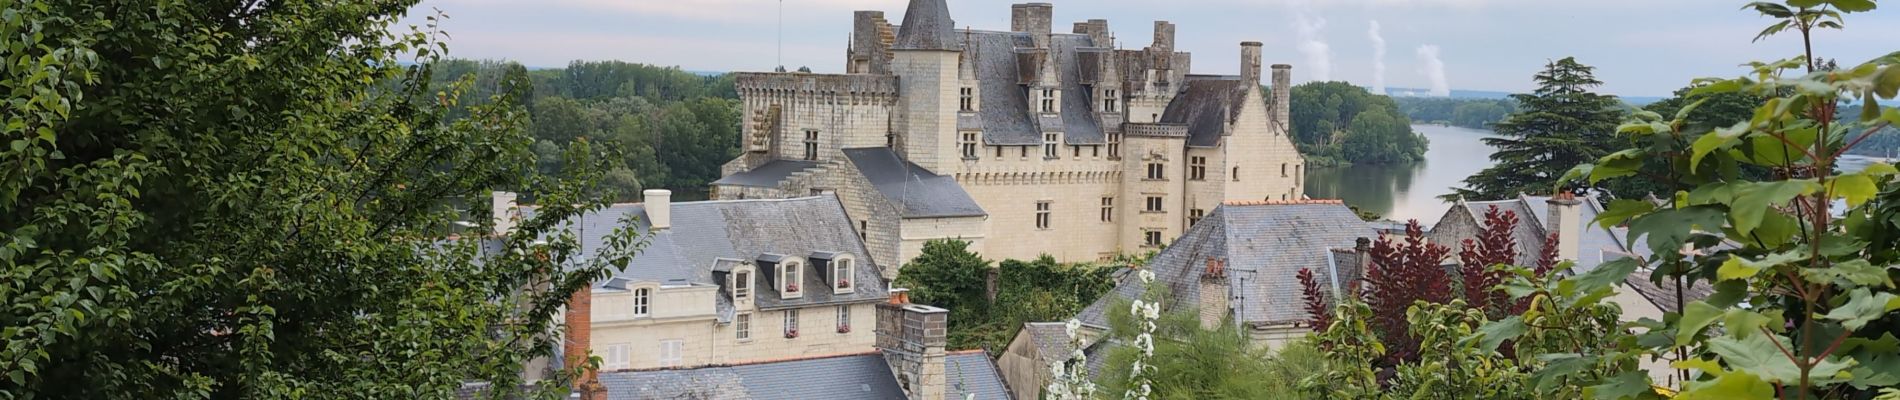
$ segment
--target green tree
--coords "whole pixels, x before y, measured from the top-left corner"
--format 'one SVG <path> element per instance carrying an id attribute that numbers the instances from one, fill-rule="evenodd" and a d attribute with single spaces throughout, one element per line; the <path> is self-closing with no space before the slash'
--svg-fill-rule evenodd
<path id="1" fill-rule="evenodd" d="M 1490 157 L 1496 164 L 1465 179 L 1466 188 L 1457 189 L 1446 198 L 1494 199 L 1514 196 L 1520 193 L 1549 193 L 1550 184 L 1571 167 L 1606 155 L 1616 144 L 1614 132 L 1623 115 L 1620 101 L 1613 96 L 1594 93 L 1590 90 L 1602 84 L 1593 75 L 1593 69 L 1567 57 L 1547 64 L 1533 79 L 1539 86 L 1534 92 L 1512 95 L 1520 106 L 1519 111 L 1502 121 L 1493 124 L 1493 128 L 1501 137 L 1487 138 L 1483 141 L 1497 149 Z"/>
<path id="2" fill-rule="evenodd" d="M 1295 143 L 1312 162 L 1323 164 L 1340 162 L 1377 164 L 1410 162 L 1421 158 L 1427 146 L 1425 139 L 1410 130 L 1410 122 L 1389 97 L 1369 93 L 1365 89 L 1346 82 L 1311 82 L 1293 87 L 1289 95 L 1292 106 L 1290 126 Z"/>
<path id="3" fill-rule="evenodd" d="M 1230 320 L 1211 327 L 1203 326 L 1198 310 L 1182 309 L 1162 313 L 1157 321 L 1152 343 L 1153 353 L 1147 359 L 1146 378 L 1152 382 L 1152 399 L 1232 399 L 1295 398 L 1300 379 L 1321 371 L 1324 357 L 1309 344 L 1297 342 L 1275 352 L 1256 345 Z M 1121 310 L 1129 310 L 1132 302 L 1118 299 L 1109 306 L 1110 339 L 1123 344 L 1108 352 L 1100 379 L 1107 393 L 1124 393 L 1137 388 L 1129 378 L 1141 351 L 1138 337 L 1146 321 Z M 1146 297 L 1159 299 L 1166 288 L 1162 285 L 1153 285 Z"/>
<path id="4" fill-rule="evenodd" d="M 1811 50 L 1817 28 L 1838 28 L 1843 14 L 1873 10 L 1873 1 L 1793 1 L 1751 3 L 1747 9 L 1782 20 L 1764 31 L 1763 35 L 1791 32 L 1801 35 L 1803 46 L 1800 57 L 1748 64 L 1743 78 L 1696 80 L 1690 95 L 1733 93 L 1767 98 L 1753 107 L 1748 119 L 1712 129 L 1693 122 L 1690 105 L 1670 116 L 1643 111 L 1619 128 L 1629 145 L 1565 175 L 1593 183 L 1619 179 L 1641 179 L 1671 191 L 1663 202 L 1615 201 L 1599 219 L 1604 225 L 1623 224 L 1656 255 L 1641 262 L 1659 285 L 1681 288 L 1700 283 L 1715 288 L 1714 296 L 1669 310 L 1662 321 L 1645 321 L 1650 334 L 1618 350 L 1639 355 L 1675 354 L 1679 367 L 1701 372 L 1682 388 L 1685 395 L 1715 398 L 1867 398 L 1879 387 L 1900 386 L 1900 368 L 1893 349 L 1899 348 L 1900 294 L 1894 291 L 1892 263 L 1900 262 L 1897 244 L 1895 167 L 1880 162 L 1859 171 L 1838 171 L 1837 161 L 1880 128 L 1900 123 L 1900 111 L 1876 103 L 1900 95 L 1900 51 L 1849 67 L 1831 68 Z M 1840 98 L 1860 98 L 1867 106 L 1848 120 L 1837 119 Z M 1635 262 L 1614 265 L 1606 279 L 1619 279 L 1639 267 Z M 1742 165 L 1769 169 L 1770 177 L 1756 179 L 1742 173 Z M 1640 377 L 1616 382 L 1597 380 L 1603 384 L 1643 382 Z"/>
<path id="5" fill-rule="evenodd" d="M 505 94 L 468 108 L 468 117 L 451 121 L 449 112 L 475 80 L 467 79 L 442 91 L 431 83 L 433 57 L 446 50 L 431 16 L 421 32 L 393 33 L 391 28 L 417 1 L 332 1 L 323 4 L 114 0 L 71 2 L 26 0 L 0 3 L 0 88 L 6 97 L 0 116 L 0 218 L 0 399 L 61 398 L 445 398 L 471 379 L 516 388 L 525 360 L 552 353 L 554 317 L 568 296 L 627 260 L 637 242 L 624 230 L 582 263 L 575 240 L 555 222 L 603 205 L 589 188 L 601 177 L 585 145 L 570 147 L 561 180 L 538 178 L 517 100 Z M 486 195 L 501 187 L 517 188 L 545 201 L 534 216 L 508 235 L 482 238 L 490 228 Z M 477 230 L 461 231 L 459 220 L 480 220 Z M 565 385 L 557 379 L 540 383 L 546 389 Z"/>
<path id="6" fill-rule="evenodd" d="M 951 326 L 980 324 L 989 314 L 986 282 L 992 268 L 991 262 L 968 250 L 968 242 L 957 240 L 940 239 L 926 242 L 920 255 L 903 265 L 894 286 L 910 289 L 911 301 L 945 308 L 951 311 Z"/>

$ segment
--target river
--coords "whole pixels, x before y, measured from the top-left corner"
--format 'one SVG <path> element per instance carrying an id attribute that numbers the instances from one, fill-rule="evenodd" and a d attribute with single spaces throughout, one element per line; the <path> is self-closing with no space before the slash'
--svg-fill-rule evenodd
<path id="1" fill-rule="evenodd" d="M 1496 136 L 1491 131 L 1433 125 L 1413 125 L 1412 129 L 1428 138 L 1430 144 L 1424 161 L 1399 165 L 1356 165 L 1334 168 L 1314 168 L 1307 171 L 1306 196 L 1319 199 L 1342 199 L 1348 204 L 1399 221 L 1415 219 L 1428 226 L 1435 223 L 1449 205 L 1436 197 L 1452 192 L 1451 187 L 1462 186 L 1463 179 L 1493 164 L 1488 157 L 1494 149 L 1483 143 L 1482 138 Z"/>

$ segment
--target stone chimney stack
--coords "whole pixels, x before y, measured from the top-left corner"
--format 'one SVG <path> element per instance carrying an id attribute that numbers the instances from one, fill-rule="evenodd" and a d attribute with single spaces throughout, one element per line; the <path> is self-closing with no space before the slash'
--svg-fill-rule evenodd
<path id="1" fill-rule="evenodd" d="M 1202 328 L 1211 330 L 1216 329 L 1226 318 L 1230 309 L 1230 299 L 1231 295 L 1228 283 L 1225 260 L 1209 257 L 1205 261 L 1205 267 L 1199 282 L 1199 295 L 1200 317 Z"/>
<path id="2" fill-rule="evenodd" d="M 1049 3 L 1025 3 L 1012 5 L 1012 31 L 1031 33 L 1035 44 L 1035 48 L 1045 49 L 1050 48 L 1052 29 L 1052 13 L 1053 5 Z"/>
<path id="3" fill-rule="evenodd" d="M 1261 55 L 1262 43 L 1255 41 L 1248 41 L 1240 43 L 1241 49 L 1240 57 L 1241 59 L 1241 68 L 1240 68 L 1242 80 L 1248 85 L 1249 90 L 1259 86 L 1261 82 Z"/>
<path id="4" fill-rule="evenodd" d="M 504 236 L 514 229 L 520 217 L 520 213 L 517 202 L 518 194 L 513 192 L 495 191 L 491 193 L 491 215 L 494 227 L 492 232 L 494 236 Z"/>
<path id="5" fill-rule="evenodd" d="M 1287 64 L 1273 64 L 1272 69 L 1272 103 L 1274 124 L 1282 134 L 1290 134 L 1290 104 L 1291 72 L 1292 66 Z"/>
<path id="6" fill-rule="evenodd" d="M 584 367 L 588 360 L 588 355 L 591 348 L 591 285 L 580 289 L 571 295 L 564 313 L 566 329 L 563 346 L 564 369 L 573 370 Z M 574 380 L 573 390 L 583 400 L 606 400 L 606 387 L 599 382 L 597 371 L 586 371 Z"/>
<path id="7" fill-rule="evenodd" d="M 1160 53 L 1164 56 L 1171 57 L 1174 49 L 1175 39 L 1175 26 L 1171 23 L 1167 21 L 1155 21 L 1153 33 L 1154 39 L 1151 46 L 1156 52 Z"/>
<path id="8" fill-rule="evenodd" d="M 878 74 L 890 74 L 891 46 L 895 39 L 895 33 L 881 11 L 855 11 L 854 22 L 847 73 Z"/>
<path id="9" fill-rule="evenodd" d="M 664 189 L 651 189 L 643 191 L 645 208 L 651 228 L 656 231 L 670 228 L 670 201 L 671 191 Z"/>
<path id="10" fill-rule="evenodd" d="M 876 344 L 910 400 L 943 400 L 946 386 L 945 365 L 948 310 L 920 304 L 909 304 L 906 294 L 894 290 L 891 302 L 879 304 L 877 308 Z"/>
<path id="11" fill-rule="evenodd" d="M 1085 22 L 1079 22 L 1075 23 L 1073 33 L 1079 34 L 1088 35 L 1095 47 L 1108 48 L 1114 48 L 1113 38 L 1108 28 L 1108 21 L 1105 19 L 1091 19 Z"/>
<path id="12" fill-rule="evenodd" d="M 1558 235 L 1558 243 L 1557 260 L 1579 260 L 1580 247 L 1579 242 L 1582 224 L 1580 212 L 1581 201 L 1568 191 L 1560 191 L 1547 200 L 1548 205 L 1547 232 Z"/>

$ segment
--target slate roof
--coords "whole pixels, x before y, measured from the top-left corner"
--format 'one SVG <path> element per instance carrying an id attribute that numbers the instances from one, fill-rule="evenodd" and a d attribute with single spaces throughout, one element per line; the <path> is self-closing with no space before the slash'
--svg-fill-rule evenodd
<path id="1" fill-rule="evenodd" d="M 1029 322 L 1024 325 L 1023 334 L 1028 334 L 1037 352 L 1039 365 L 1046 365 L 1068 358 L 1070 351 L 1070 340 L 1067 335 L 1064 322 Z"/>
<path id="2" fill-rule="evenodd" d="M 606 386 L 609 399 L 904 399 L 904 395 L 883 356 L 874 352 L 857 354 L 787 361 L 682 369 L 612 372 L 600 374 L 600 381 Z"/>
<path id="3" fill-rule="evenodd" d="M 609 372 L 599 376 L 611 399 L 905 399 L 901 387 L 881 353 L 871 352 L 781 361 L 696 368 Z M 953 352 L 945 356 L 945 399 L 962 399 L 972 393 L 979 399 L 1009 399 L 1009 393 L 995 364 L 981 350 L 968 352 Z"/>
<path id="4" fill-rule="evenodd" d="M 911 49 L 928 50 L 959 50 L 951 32 L 955 25 L 948 10 L 945 0 L 911 0 L 905 13 L 904 19 L 892 47 L 899 50 Z"/>
<path id="5" fill-rule="evenodd" d="M 1677 291 L 1673 282 L 1665 282 L 1662 286 L 1651 281 L 1652 271 L 1645 269 L 1639 269 L 1628 276 L 1625 280 L 1626 285 L 1665 312 L 1676 312 L 1683 303 L 1678 301 Z M 1692 302 L 1705 299 L 1714 294 L 1714 289 L 1707 281 L 1699 281 L 1682 291 L 1682 302 Z"/>
<path id="6" fill-rule="evenodd" d="M 724 177 L 712 183 L 712 185 L 726 185 L 756 187 L 777 187 L 780 182 L 796 172 L 815 167 L 819 164 L 815 161 L 797 160 L 785 160 L 781 159 L 771 161 L 756 168 Z"/>
<path id="7" fill-rule="evenodd" d="M 889 203 L 896 207 L 904 218 L 966 217 L 988 215 L 953 178 L 935 174 L 915 164 L 901 158 L 891 149 L 882 147 L 842 149 L 849 160 Z"/>
<path id="8" fill-rule="evenodd" d="M 1302 307 L 1301 288 L 1295 276 L 1300 269 L 1312 268 L 1327 280 L 1339 260 L 1333 258 L 1334 249 L 1353 248 L 1358 238 L 1375 236 L 1377 232 L 1337 199 L 1281 202 L 1231 202 L 1220 206 L 1152 259 L 1147 267 L 1155 273 L 1157 283 L 1168 285 L 1171 300 L 1169 308 L 1198 305 L 1200 297 L 1200 280 L 1209 258 L 1224 262 L 1227 281 L 1234 299 L 1229 306 L 1240 321 L 1255 324 L 1277 324 L 1304 321 L 1308 319 Z M 1119 280 L 1115 289 L 1084 309 L 1077 318 L 1090 325 L 1107 326 L 1106 305 L 1118 299 L 1134 298 L 1143 290 L 1141 283 L 1129 274 Z"/>
<path id="9" fill-rule="evenodd" d="M 604 239 L 626 217 L 636 218 L 633 227 L 648 238 L 647 246 L 620 271 L 595 285 L 599 289 L 623 289 L 633 282 L 657 282 L 669 285 L 719 285 L 712 272 L 719 267 L 730 268 L 733 260 L 754 260 L 763 254 L 781 254 L 802 257 L 821 252 L 851 254 L 857 261 L 854 291 L 837 295 L 828 290 L 808 290 L 798 299 L 781 299 L 774 286 L 766 283 L 766 271 L 755 274 L 756 306 L 766 310 L 813 305 L 874 302 L 890 297 L 876 267 L 836 197 L 828 195 L 791 199 L 729 200 L 672 203 L 672 227 L 653 233 L 643 204 L 620 204 L 587 214 L 567 226 L 581 240 L 581 254 L 590 254 L 605 246 Z M 815 270 L 802 274 L 802 287 L 829 288 L 823 273 Z M 729 304 L 722 304 L 721 316 L 729 316 Z M 806 262 L 807 268 L 815 268 L 816 263 Z"/>
<path id="10" fill-rule="evenodd" d="M 1238 77 L 1218 77 L 1191 75 L 1186 83 L 1185 90 L 1170 103 L 1160 118 L 1161 123 L 1183 123 L 1188 125 L 1189 138 L 1188 145 L 1194 147 L 1213 147 L 1217 145 L 1228 124 L 1238 117 L 1246 103 L 1248 85 Z"/>
<path id="11" fill-rule="evenodd" d="M 1045 122 L 1031 111 L 1027 87 L 1021 84 L 1022 68 L 1018 59 L 1018 49 L 1033 48 L 1033 40 L 1029 33 L 967 30 L 957 32 L 955 40 L 964 47 L 964 58 L 973 62 L 981 90 L 979 108 L 973 121 L 959 121 L 959 126 L 981 126 L 984 142 L 990 145 L 1040 145 L 1044 131 L 1061 131 L 1065 144 L 1105 144 L 1106 138 L 1099 118 L 1093 110 L 1094 100 L 1082 81 L 1080 49 L 1102 48 L 1087 35 L 1055 33 L 1051 37 L 1048 56 L 1053 58 L 1061 93 L 1060 115 Z"/>
<path id="12" fill-rule="evenodd" d="M 1517 198 L 1506 200 L 1465 202 L 1465 208 L 1481 227 L 1484 222 L 1483 214 L 1492 206 L 1517 213 L 1521 227 L 1517 236 L 1520 255 L 1534 259 L 1542 250 L 1545 239 L 1550 233 L 1548 229 L 1549 196 L 1532 196 L 1521 194 Z M 1579 211 L 1581 232 L 1579 243 L 1579 258 L 1571 271 L 1578 274 L 1593 270 L 1604 262 L 1616 258 L 1608 255 L 1615 253 L 1632 253 L 1626 243 L 1610 230 L 1592 223 L 1602 210 L 1594 195 L 1577 197 L 1581 203 Z"/>
<path id="13" fill-rule="evenodd" d="M 948 353 L 945 357 L 945 399 L 964 399 L 972 394 L 975 399 L 1009 399 L 1011 395 L 995 362 L 981 349 Z"/>

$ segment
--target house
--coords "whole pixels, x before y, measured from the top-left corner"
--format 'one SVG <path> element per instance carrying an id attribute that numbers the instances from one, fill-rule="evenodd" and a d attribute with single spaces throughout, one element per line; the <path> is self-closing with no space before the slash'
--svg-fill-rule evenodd
<path id="1" fill-rule="evenodd" d="M 1066 331 L 1066 322 L 1027 322 L 1021 329 L 996 362 L 1014 397 L 1021 399 L 1040 399 L 1041 390 L 1054 378 L 1051 366 L 1071 360 L 1078 345 L 1086 358 L 1085 366 L 1091 379 L 1099 378 L 1111 350 L 1123 345 L 1113 340 L 1104 340 L 1105 330 L 1098 327 L 1079 330 L 1077 340 L 1071 340 Z"/>
<path id="2" fill-rule="evenodd" d="M 1602 227 L 1594 221 L 1604 210 L 1597 198 L 1589 193 L 1581 197 L 1563 191 L 1553 196 L 1531 196 L 1522 194 L 1512 199 L 1489 201 L 1457 200 L 1427 235 L 1430 241 L 1458 250 L 1464 240 L 1473 239 L 1486 227 L 1484 215 L 1494 208 L 1518 215 L 1518 224 L 1512 230 L 1518 249 L 1519 265 L 1534 265 L 1547 244 L 1545 239 L 1554 235 L 1558 240 L 1557 259 L 1573 261 L 1575 265 L 1567 273 L 1580 274 L 1595 270 L 1604 263 L 1627 257 L 1648 257 L 1651 253 L 1647 246 L 1630 244 L 1627 229 Z M 1705 281 L 1678 290 L 1675 285 L 1657 285 L 1651 281 L 1653 270 L 1640 268 L 1625 279 L 1609 301 L 1622 309 L 1622 320 L 1631 322 L 1646 318 L 1661 321 L 1666 313 L 1678 310 L 1683 303 L 1707 298 L 1714 290 Z M 1673 385 L 1680 381 L 1669 359 L 1642 360 L 1642 366 L 1658 384 Z"/>
<path id="3" fill-rule="evenodd" d="M 944 0 L 910 0 L 901 24 L 891 24 L 880 10 L 855 12 L 845 74 L 787 72 L 734 74 L 742 107 L 744 152 L 722 168 L 723 178 L 711 184 L 716 199 L 794 198 L 826 193 L 836 194 L 887 279 L 931 239 L 960 238 L 989 257 L 1028 259 L 1047 253 L 1062 261 L 1092 261 L 1123 253 L 1159 249 L 1225 201 L 1300 200 L 1305 163 L 1289 136 L 1291 66 L 1274 64 L 1265 82 L 1260 42 L 1240 42 L 1237 76 L 1190 74 L 1191 55 L 1175 49 L 1175 24 L 1155 21 L 1153 41 L 1142 49 L 1120 49 L 1106 20 L 1077 21 L 1069 34 L 1052 30 L 1053 6 L 1047 3 L 1013 4 L 1009 30 L 959 28 Z M 1271 98 L 1260 86 L 1271 83 Z"/>
<path id="4" fill-rule="evenodd" d="M 836 197 L 830 195 L 785 199 L 727 200 L 672 203 L 670 190 L 646 190 L 643 203 L 613 205 L 577 218 L 563 226 L 579 238 L 582 254 L 591 254 L 625 217 L 633 217 L 633 228 L 647 240 L 646 246 L 619 271 L 593 284 L 567 312 L 568 324 L 590 330 L 590 345 L 564 350 L 563 355 L 587 351 L 601 358 L 604 371 L 732 364 L 824 354 L 860 353 L 874 350 L 876 336 L 869 328 L 877 305 L 890 298 L 887 285 Z M 525 206 L 520 212 L 531 216 L 535 209 Z"/>

